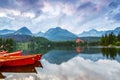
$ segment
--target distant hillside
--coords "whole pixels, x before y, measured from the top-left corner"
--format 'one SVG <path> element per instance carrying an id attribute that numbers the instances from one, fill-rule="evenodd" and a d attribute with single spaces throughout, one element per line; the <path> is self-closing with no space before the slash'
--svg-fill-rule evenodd
<path id="1" fill-rule="evenodd" d="M 55 41 L 64 41 L 71 40 L 75 40 L 77 36 L 76 35 L 72 33 L 67 30 L 63 29 L 59 27 L 55 27 L 57 28 L 52 28 L 47 31 L 44 35 L 44 37 L 50 40 Z"/>
<path id="2" fill-rule="evenodd" d="M 106 31 L 106 34 L 110 34 L 112 32 L 116 35 L 118 35 L 120 31 L 120 27 L 115 28 L 114 30 L 110 30 Z"/>
<path id="3" fill-rule="evenodd" d="M 14 31 L 14 35 L 32 35 L 32 33 L 27 27 L 23 27 L 21 28 L 15 32 Z"/>
<path id="4" fill-rule="evenodd" d="M 2 35 L 11 34 L 15 32 L 15 30 L 14 30 L 2 29 L 4 30 L 0 30 L 0 35 Z"/>
<path id="5" fill-rule="evenodd" d="M 88 40 L 93 40 L 93 41 L 97 39 L 98 36 L 98 38 L 101 37 L 103 35 L 108 34 L 112 32 L 116 35 L 118 35 L 118 34 L 120 31 L 120 27 L 118 27 L 113 30 L 102 31 L 98 31 L 94 29 L 88 31 L 84 31 L 84 32 L 78 35 L 78 36 L 69 31 L 65 29 L 63 29 L 59 27 L 54 28 L 50 28 L 49 30 L 44 33 L 41 32 L 33 34 L 27 27 L 23 27 L 18 30 L 17 31 L 5 29 L 4 30 L 0 30 L 0 35 L 8 36 L 9 34 L 9 38 L 11 36 L 12 38 L 14 34 L 14 37 L 19 35 L 19 36 L 22 35 L 20 36 L 25 35 L 26 35 L 38 37 L 43 37 L 49 39 L 47 40 L 56 41 L 66 41 L 70 40 L 68 41 L 74 40 L 78 37 L 86 38 L 84 39 L 87 40 L 90 39 Z"/>
<path id="6" fill-rule="evenodd" d="M 101 37 L 80 37 L 80 39 L 81 39 L 88 42 L 93 42 L 100 41 Z"/>
<path id="7" fill-rule="evenodd" d="M 37 37 L 44 37 L 44 33 L 43 32 L 39 32 L 35 34 L 32 34 Z"/>
<path id="8" fill-rule="evenodd" d="M 95 37 L 93 36 L 99 37 L 103 35 L 104 33 L 105 35 L 105 31 L 98 31 L 94 29 L 93 29 L 89 31 L 85 31 L 77 36 L 82 37 Z"/>
<path id="9" fill-rule="evenodd" d="M 3 38 L 11 38 L 18 42 L 27 42 L 31 40 L 31 36 L 27 35 L 1 35 L 0 37 Z"/>
<path id="10" fill-rule="evenodd" d="M 98 31 L 94 29 L 87 31 L 85 31 L 77 36 L 81 37 L 101 37 L 102 35 L 109 34 L 112 32 L 116 35 L 118 35 L 118 34 L 120 31 L 120 27 L 118 27 L 113 30 L 102 31 Z"/>

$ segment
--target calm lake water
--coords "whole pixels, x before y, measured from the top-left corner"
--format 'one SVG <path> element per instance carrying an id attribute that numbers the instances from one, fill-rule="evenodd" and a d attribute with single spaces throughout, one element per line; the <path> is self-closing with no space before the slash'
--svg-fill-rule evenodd
<path id="1" fill-rule="evenodd" d="M 120 77 L 119 77 L 118 73 L 120 73 L 120 48 L 108 48 L 90 47 L 83 47 L 69 48 L 65 48 L 61 47 L 63 48 L 48 49 L 50 50 L 45 49 L 44 51 L 45 51 L 43 56 L 41 60 L 34 65 L 30 65 L 21 67 L 7 68 L 1 68 L 1 78 L 4 76 L 6 76 L 5 80 L 6 79 L 11 80 L 15 78 L 17 80 L 18 77 L 20 79 L 24 77 L 16 76 L 24 73 L 28 73 L 28 75 L 24 76 L 25 78 L 21 80 L 27 80 L 26 77 L 29 78 L 33 78 L 30 80 L 34 80 L 34 78 L 39 80 L 53 80 L 51 79 L 60 80 L 81 80 L 107 80 L 105 79 L 112 80 L 119 80 Z M 26 51 L 25 49 L 24 53 L 25 55 L 30 53 L 34 53 L 34 51 Z M 37 48 L 36 53 L 41 52 L 44 50 L 38 49 Z M 72 71 L 74 73 L 71 73 L 71 69 Z M 33 76 L 30 77 L 29 74 Z M 105 73 L 106 75 L 106 76 L 104 75 Z M 36 77 L 37 74 L 37 79 Z M 114 72 L 114 76 L 113 74 Z M 32 73 L 34 74 L 31 74 Z"/>
<path id="2" fill-rule="evenodd" d="M 62 50 L 64 49 L 59 50 L 61 49 L 54 49 L 49 51 L 45 54 L 44 54 L 42 58 L 46 60 L 51 63 L 58 64 L 62 64 L 60 63 L 66 62 L 71 59 L 77 56 L 79 56 L 85 59 L 89 59 L 93 61 L 98 61 L 100 59 L 116 60 L 116 61 L 120 62 L 120 48 L 106 48 L 92 47 L 85 47 L 87 48 L 81 47 L 75 47 L 77 48 L 72 50 L 68 48 L 69 49 L 66 49 Z"/>

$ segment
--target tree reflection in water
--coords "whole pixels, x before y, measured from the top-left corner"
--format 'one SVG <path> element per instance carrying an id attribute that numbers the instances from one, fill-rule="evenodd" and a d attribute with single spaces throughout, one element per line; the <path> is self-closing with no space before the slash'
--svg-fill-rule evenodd
<path id="1" fill-rule="evenodd" d="M 102 48 L 101 50 L 103 54 L 104 57 L 105 55 L 107 59 L 108 58 L 114 59 L 118 56 L 120 56 L 120 48 Z"/>

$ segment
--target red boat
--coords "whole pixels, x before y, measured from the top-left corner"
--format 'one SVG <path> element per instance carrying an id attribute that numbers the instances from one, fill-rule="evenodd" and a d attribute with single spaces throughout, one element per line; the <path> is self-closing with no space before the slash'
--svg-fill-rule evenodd
<path id="1" fill-rule="evenodd" d="M 22 50 L 14 52 L 11 53 L 8 53 L 0 54 L 0 56 L 22 56 Z"/>
<path id="2" fill-rule="evenodd" d="M 22 56 L 22 57 L 26 57 L 29 56 L 30 58 L 30 56 L 34 57 L 34 60 L 37 61 L 41 59 L 42 55 L 43 54 L 33 54 L 31 55 L 25 55 L 15 56 L 15 58 L 18 58 Z M 12 57 L 12 56 L 11 55 L 11 57 Z"/>
<path id="3" fill-rule="evenodd" d="M 21 66 L 25 65 L 34 64 L 35 63 L 35 59 L 34 56 L 8 56 L 6 57 L 0 58 L 0 62 L 3 61 L 4 61 L 3 67 L 4 66 Z"/>
<path id="4" fill-rule="evenodd" d="M 36 54 L 35 61 L 37 61 L 41 59 L 42 58 L 42 54 Z"/>
<path id="5" fill-rule="evenodd" d="M 21 66 L 31 64 L 33 64 L 37 61 L 41 59 L 42 55 L 42 54 L 26 55 L 22 55 L 22 51 L 16 51 L 18 52 L 9 53 L 5 53 L 0 55 L 0 68 L 3 64 L 3 66 Z"/>
<path id="6" fill-rule="evenodd" d="M 42 54 L 34 54 L 32 55 L 28 55 L 31 56 L 35 56 L 35 61 L 37 61 L 41 59 L 42 58 Z"/>

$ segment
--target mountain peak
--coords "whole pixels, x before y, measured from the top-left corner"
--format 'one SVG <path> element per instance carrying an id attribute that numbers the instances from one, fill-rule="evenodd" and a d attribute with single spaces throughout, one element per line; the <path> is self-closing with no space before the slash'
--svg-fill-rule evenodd
<path id="1" fill-rule="evenodd" d="M 91 30 L 83 32 L 84 33 L 79 34 L 79 37 L 85 37 L 88 36 L 86 37 L 91 36 L 97 36 L 97 37 L 102 35 L 104 32 L 100 31 L 98 31 L 95 29 L 91 29 Z"/>
<path id="2" fill-rule="evenodd" d="M 94 32 L 98 31 L 96 29 L 91 29 L 90 31 Z"/>
<path id="3" fill-rule="evenodd" d="M 14 34 L 17 35 L 32 35 L 32 33 L 28 28 L 24 26 L 24 27 L 21 28 L 17 30 Z"/>
<path id="4" fill-rule="evenodd" d="M 19 28 L 22 29 L 27 30 L 29 29 L 25 26 L 21 27 L 23 28 Z"/>
<path id="5" fill-rule="evenodd" d="M 115 30 L 120 30 L 120 27 L 116 27 L 118 28 L 115 28 Z"/>
<path id="6" fill-rule="evenodd" d="M 54 29 L 61 29 L 61 27 L 57 27 Z"/>
<path id="7" fill-rule="evenodd" d="M 70 40 L 74 40 L 77 36 L 74 34 L 65 29 L 63 29 L 60 27 L 55 27 L 57 28 L 52 28 L 48 30 L 45 34 L 45 37 L 50 40 L 55 41 L 61 41 Z"/>
<path id="8" fill-rule="evenodd" d="M 14 30 L 4 29 L 2 30 L 0 30 L 0 35 L 2 35 L 11 34 L 15 32 Z"/>
<path id="9" fill-rule="evenodd" d="M 57 27 L 49 29 L 50 30 L 62 30 L 62 28 L 60 27 Z"/>

